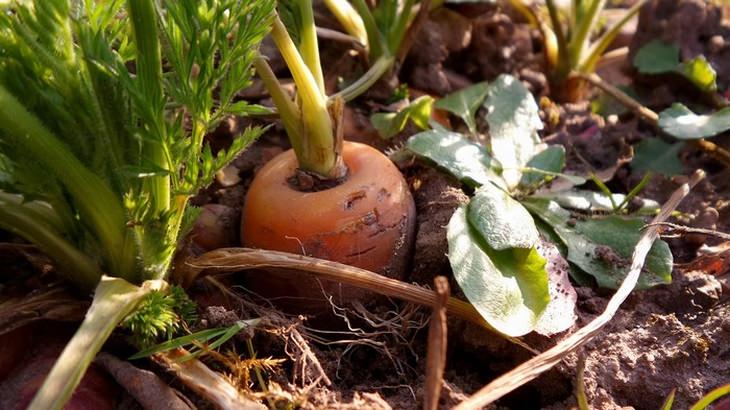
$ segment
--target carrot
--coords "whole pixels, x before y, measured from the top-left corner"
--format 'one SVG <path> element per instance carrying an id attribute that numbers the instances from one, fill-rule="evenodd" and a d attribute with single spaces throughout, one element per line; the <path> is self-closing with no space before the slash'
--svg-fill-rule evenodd
<path id="1" fill-rule="evenodd" d="M 292 149 L 276 157 L 263 167 L 255 177 L 248 191 L 242 217 L 242 241 L 245 246 L 304 254 L 363 268 L 396 278 L 403 278 L 414 236 L 415 206 L 407 184 L 395 165 L 379 151 L 367 145 L 343 141 L 343 117 L 345 98 L 339 94 L 329 97 L 325 92 L 312 10 L 312 0 L 301 0 L 296 3 L 300 19 L 293 29 L 298 29 L 300 42 L 295 44 L 281 20 L 275 16 L 272 26 L 271 36 L 287 65 L 297 87 L 297 95 L 294 99 L 285 91 L 263 57 L 253 60 L 257 73 L 268 90 L 292 145 Z M 340 306 L 356 299 L 366 305 L 375 298 L 361 291 L 331 283 L 320 284 L 316 281 L 279 271 L 256 275 L 247 282 L 249 289 L 264 296 L 274 297 L 279 307 L 302 313 L 318 313 L 331 310 L 324 300 L 322 291 L 335 296 L 334 302 Z M 343 93 L 352 97 L 365 90 L 370 80 L 359 79 L 350 86 L 355 89 Z M 310 179 L 320 184 L 314 188 L 305 186 Z M 380 76 L 371 69 L 365 76 Z"/>
<path id="2" fill-rule="evenodd" d="M 298 253 L 338 262 L 377 272 L 393 278 L 403 279 L 405 273 L 406 261 L 414 236 L 415 206 L 407 184 L 398 169 L 385 155 L 370 146 L 353 142 L 344 142 L 342 158 L 349 171 L 344 181 L 334 187 L 316 192 L 302 192 L 288 182 L 297 170 L 298 162 L 293 150 L 282 153 L 265 165 L 255 177 L 249 189 L 243 212 L 242 238 L 244 246 Z M 284 273 L 271 273 L 260 276 L 252 283 L 254 291 L 269 296 L 285 296 L 322 299 L 322 289 L 314 279 L 297 279 L 293 281 Z M 363 299 L 363 291 L 324 283 L 324 291 L 335 296 L 334 303 L 343 304 L 354 298 Z M 326 305 L 314 303 L 310 307 L 321 308 Z"/>

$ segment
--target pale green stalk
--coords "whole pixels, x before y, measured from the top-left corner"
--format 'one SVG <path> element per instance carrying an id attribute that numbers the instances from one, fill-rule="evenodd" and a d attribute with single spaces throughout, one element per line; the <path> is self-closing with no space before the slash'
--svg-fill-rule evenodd
<path id="1" fill-rule="evenodd" d="M 292 74 L 297 87 L 298 96 L 301 101 L 301 121 L 303 125 L 303 135 L 301 143 L 301 154 L 298 158 L 300 168 L 320 175 L 324 177 L 330 177 L 337 169 L 337 156 L 332 122 L 327 107 L 327 97 L 320 90 L 317 82 L 296 48 L 281 20 L 276 16 L 272 28 L 271 35 Z"/>
<path id="2" fill-rule="evenodd" d="M 302 130 L 300 129 L 301 121 L 301 115 L 299 109 L 281 85 L 264 57 L 260 55 L 255 58 L 253 63 L 257 73 L 268 91 L 276 107 L 281 120 L 286 132 L 290 137 L 290 141 L 297 156 L 301 155 Z"/>
<path id="3" fill-rule="evenodd" d="M 298 0 L 299 9 L 302 20 L 302 25 L 300 35 L 300 41 L 299 48 L 302 58 L 312 74 L 317 83 L 321 94 L 325 94 L 324 76 L 322 70 L 318 48 L 316 28 L 313 13 L 312 0 Z"/>
<path id="4" fill-rule="evenodd" d="M 97 286 L 92 304 L 79 328 L 71 340 L 66 346 L 29 406 L 29 410 L 58 410 L 62 409 L 81 380 L 86 370 L 114 329 L 128 314 L 132 312 L 144 296 L 154 289 L 162 289 L 167 285 L 161 281 L 147 281 L 140 287 L 131 284 L 123 279 L 104 276 Z"/>
<path id="5" fill-rule="evenodd" d="M 347 33 L 356 38 L 367 48 L 369 47 L 368 42 L 368 35 L 363 20 L 357 12 L 347 0 L 324 0 L 325 4 L 327 7 L 334 15 L 338 21 L 345 29 Z"/>
<path id="6" fill-rule="evenodd" d="M 338 97 L 347 102 L 351 101 L 366 91 L 382 77 L 392 66 L 395 60 L 394 56 L 387 55 L 383 55 L 374 62 L 366 73 L 357 80 L 339 92 L 330 97 L 332 98 Z"/>
<path id="7" fill-rule="evenodd" d="M 598 19 L 600 11 L 604 8 L 606 0 L 592 0 L 587 11 L 581 16 L 580 20 L 576 22 L 577 25 L 575 33 L 571 33 L 571 38 L 568 51 L 571 67 L 577 67 L 580 61 L 581 61 L 590 42 L 590 36 Z"/>
<path id="8" fill-rule="evenodd" d="M 587 54 L 577 67 L 577 71 L 587 73 L 593 72 L 596 65 L 605 51 L 620 32 L 624 25 L 628 23 L 639 11 L 646 1 L 647 0 L 640 0 L 630 8 L 616 24 L 599 38 L 591 47 Z"/>

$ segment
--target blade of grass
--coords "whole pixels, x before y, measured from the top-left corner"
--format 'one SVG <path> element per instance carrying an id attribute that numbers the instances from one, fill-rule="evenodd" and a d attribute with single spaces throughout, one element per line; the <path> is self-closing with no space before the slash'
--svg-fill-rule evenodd
<path id="1" fill-rule="evenodd" d="M 617 210 L 621 210 L 635 197 L 641 192 L 648 183 L 653 175 L 652 171 L 648 171 L 641 180 L 626 196 L 622 202 L 618 205 Z"/>
<path id="2" fill-rule="evenodd" d="M 554 0 L 546 0 L 546 2 L 553 31 L 554 31 L 557 42 L 557 59 L 555 63 L 555 67 L 566 67 L 561 70 L 565 71 L 564 75 L 568 75 L 569 65 L 568 56 L 567 52 L 568 48 L 568 42 L 562 25 L 557 7 Z M 553 50 L 551 54 L 556 54 Z"/>
<path id="3" fill-rule="evenodd" d="M 673 388 L 663 403 L 660 409 L 661 410 L 671 410 L 672 408 L 676 393 L 676 388 Z"/>
<path id="4" fill-rule="evenodd" d="M 388 49 L 392 52 L 398 50 L 408 27 L 409 22 L 413 19 L 413 15 L 412 11 L 415 4 L 415 0 L 405 0 L 401 10 L 396 16 L 396 22 L 393 28 L 389 33 L 388 44 Z"/>
<path id="5" fill-rule="evenodd" d="M 721 386 L 713 390 L 703 397 L 696 403 L 689 410 L 704 410 L 712 403 L 723 396 L 730 394 L 730 384 L 726 384 L 728 385 Z"/>
<path id="6" fill-rule="evenodd" d="M 163 288 L 165 283 L 161 281 L 148 281 L 141 287 L 133 285 L 123 279 L 104 276 L 97 287 L 92 304 L 83 322 L 63 351 L 29 406 L 29 410 L 50 410 L 62 409 L 96 355 L 119 322 L 130 313 L 145 295 L 152 290 Z"/>
<path id="7" fill-rule="evenodd" d="M 593 31 L 601 12 L 605 6 L 606 0 L 592 0 L 589 5 L 588 9 L 582 17 L 576 21 L 576 32 L 571 37 L 568 47 L 568 56 L 572 67 L 576 67 L 581 60 L 583 60 L 583 56 L 590 42 L 590 36 Z"/>
<path id="8" fill-rule="evenodd" d="M 204 343 L 223 334 L 228 328 L 213 328 L 211 329 L 207 329 L 184 336 L 170 340 L 140 351 L 128 358 L 128 360 L 137 360 L 158 353 L 170 350 L 187 346 L 195 342 Z"/>
<path id="9" fill-rule="evenodd" d="M 575 391 L 574 395 L 576 399 L 578 410 L 590 410 L 585 390 L 585 378 L 584 380 L 585 366 L 586 364 L 584 356 L 581 356 L 578 362 L 577 366 L 577 370 L 575 380 Z"/>

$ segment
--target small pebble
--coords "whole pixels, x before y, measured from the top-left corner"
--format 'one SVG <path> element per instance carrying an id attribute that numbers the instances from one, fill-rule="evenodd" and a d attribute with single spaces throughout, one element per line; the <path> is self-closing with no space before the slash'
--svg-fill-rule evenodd
<path id="1" fill-rule="evenodd" d="M 724 48 L 725 44 L 725 39 L 720 35 L 714 35 L 709 39 L 708 44 L 708 51 L 711 53 L 716 53 L 720 51 Z"/>

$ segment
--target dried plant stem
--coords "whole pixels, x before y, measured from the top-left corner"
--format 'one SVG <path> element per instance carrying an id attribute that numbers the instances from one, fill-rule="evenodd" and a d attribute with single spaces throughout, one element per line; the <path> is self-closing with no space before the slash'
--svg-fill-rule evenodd
<path id="1" fill-rule="evenodd" d="M 337 42 L 349 45 L 355 50 L 359 53 L 364 53 L 367 51 L 365 46 L 360 40 L 353 36 L 336 30 L 320 27 L 316 27 L 316 31 L 318 38 Z"/>
<path id="2" fill-rule="evenodd" d="M 193 391 L 208 400 L 221 410 L 265 410 L 266 406 L 244 397 L 229 381 L 220 374 L 213 371 L 204 364 L 195 358 L 183 361 L 179 360 L 184 357 L 188 357 L 190 353 L 184 349 L 180 348 L 156 354 L 152 356 L 155 361 L 173 373 L 182 382 Z"/>
<path id="3" fill-rule="evenodd" d="M 648 227 L 641 236 L 635 247 L 629 272 L 620 287 L 609 301 L 603 313 L 594 319 L 590 323 L 545 352 L 538 355 L 488 384 L 468 399 L 456 406 L 453 410 L 464 410 L 479 409 L 493 402 L 537 377 L 554 366 L 570 353 L 576 350 L 593 338 L 600 330 L 606 324 L 613 318 L 620 306 L 634 288 L 641 272 L 647 255 L 653 243 L 658 237 L 658 226 L 654 225 Z M 665 221 L 682 200 L 689 192 L 705 175 L 703 171 L 699 170 L 694 173 L 689 182 L 684 184 L 675 191 L 652 222 L 654 224 Z"/>
<path id="4" fill-rule="evenodd" d="M 616 87 L 604 81 L 601 77 L 594 73 L 576 73 L 574 75 L 582 79 L 599 88 L 628 108 L 653 126 L 658 128 L 658 121 L 659 117 L 657 113 L 643 105 Z"/>
<path id="5" fill-rule="evenodd" d="M 654 127 L 659 129 L 658 123 L 659 115 L 655 112 L 637 101 L 636 100 L 612 85 L 604 81 L 601 77 L 594 73 L 586 74 L 578 73 L 573 74 L 582 79 L 599 88 L 628 108 L 638 116 L 648 122 Z M 716 144 L 705 139 L 690 140 L 695 147 L 706 152 L 718 160 L 730 166 L 730 151 L 716 145 Z"/>
<path id="6" fill-rule="evenodd" d="M 105 352 L 100 352 L 94 362 L 102 367 L 145 409 L 164 408 L 170 410 L 189 410 L 195 408 L 181 394 L 169 386 L 153 372 L 135 367 L 130 363 Z"/>
<path id="7" fill-rule="evenodd" d="M 443 382 L 443 373 L 445 368 L 447 341 L 447 324 L 446 307 L 450 294 L 448 279 L 443 276 L 439 276 L 434 279 L 434 288 L 438 296 L 433 311 L 430 323 L 426 367 L 427 374 L 426 376 L 424 400 L 423 407 L 424 410 L 437 410 Z"/>
<path id="8" fill-rule="evenodd" d="M 301 272 L 316 276 L 320 279 L 338 282 L 369 290 L 381 294 L 425 306 L 433 307 L 437 306 L 438 294 L 434 291 L 386 277 L 366 270 L 343 264 L 291 253 L 247 248 L 225 248 L 209 252 L 187 262 L 190 267 L 197 269 L 196 275 L 212 272 L 231 272 L 261 268 L 278 268 L 293 269 L 292 276 Z M 446 305 L 449 313 L 497 333 L 482 317 L 471 304 L 450 296 Z M 537 354 L 538 352 L 517 338 L 502 336 L 511 342 Z M 195 277 L 186 277 L 186 284 L 192 283 Z"/>
<path id="9" fill-rule="evenodd" d="M 656 223 L 651 225 L 657 225 L 669 228 L 673 232 L 681 234 L 701 234 L 705 235 L 712 236 L 725 240 L 730 240 L 730 234 L 722 232 L 715 230 L 691 227 L 667 222 L 662 222 L 660 223 Z"/>

